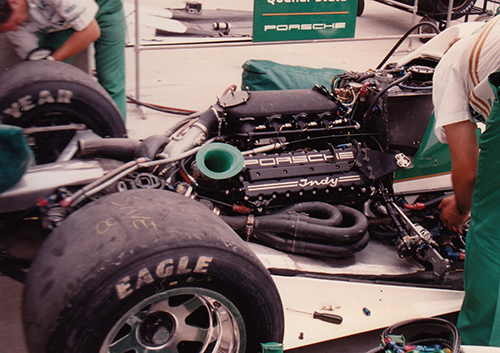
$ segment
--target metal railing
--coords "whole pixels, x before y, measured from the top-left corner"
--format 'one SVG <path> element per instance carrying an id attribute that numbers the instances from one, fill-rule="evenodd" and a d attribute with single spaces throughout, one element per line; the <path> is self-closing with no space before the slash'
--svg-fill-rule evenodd
<path id="1" fill-rule="evenodd" d="M 135 42 L 133 46 L 135 57 L 135 99 L 139 101 L 141 97 L 141 90 L 140 55 L 141 51 L 148 50 L 176 49 L 218 47 L 251 46 L 260 46 L 271 45 L 290 44 L 290 42 L 274 42 L 270 43 L 262 42 L 254 43 L 251 38 L 245 38 L 226 40 L 228 39 L 221 40 L 199 41 L 195 43 L 161 43 L 141 44 L 140 35 L 140 7 L 139 0 L 134 0 L 135 14 Z M 331 42 L 360 41 L 370 41 L 400 39 L 401 35 L 388 35 L 384 36 L 380 36 L 357 38 L 342 38 L 301 41 L 295 41 L 292 43 Z M 418 0 L 415 0 L 414 5 L 405 5 L 412 11 L 412 27 L 417 23 Z M 410 39 L 408 51 L 412 50 L 411 40 L 417 38 L 425 38 L 434 36 L 434 34 L 414 34 L 407 37 Z M 450 5 L 450 10 L 447 17 L 451 20 L 452 10 Z M 454 0 L 449 0 L 451 5 Z M 393 1 L 391 0 L 383 0 L 386 1 Z"/>

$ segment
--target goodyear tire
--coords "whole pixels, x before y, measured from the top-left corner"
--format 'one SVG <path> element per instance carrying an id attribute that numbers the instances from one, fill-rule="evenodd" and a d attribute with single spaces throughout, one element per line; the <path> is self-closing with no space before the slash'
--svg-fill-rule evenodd
<path id="1" fill-rule="evenodd" d="M 62 127 L 71 124 L 82 124 L 102 137 L 124 137 L 126 133 L 125 125 L 118 109 L 106 91 L 89 75 L 77 68 L 65 63 L 43 60 L 39 61 L 25 61 L 13 66 L 0 75 L 0 123 L 19 126 L 23 128 L 38 127 Z M 35 132 L 29 135 L 29 141 L 34 151 L 37 163 L 44 163 L 53 162 L 75 134 L 75 129 L 62 129 L 58 131 Z"/>
<path id="2" fill-rule="evenodd" d="M 201 204 L 171 192 L 155 190 L 136 190 L 111 195 L 89 204 L 68 217 L 49 237 L 40 250 L 28 274 L 23 312 L 26 335 L 31 352 L 112 353 L 167 352 L 171 353 L 208 352 L 260 352 L 260 342 L 281 342 L 283 335 L 283 311 L 279 294 L 269 273 L 241 239 L 222 221 Z"/>

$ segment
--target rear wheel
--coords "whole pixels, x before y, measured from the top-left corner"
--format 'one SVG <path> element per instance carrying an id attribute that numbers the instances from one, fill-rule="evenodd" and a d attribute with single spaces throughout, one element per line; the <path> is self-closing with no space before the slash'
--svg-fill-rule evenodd
<path id="1" fill-rule="evenodd" d="M 240 312 L 228 298 L 222 296 L 219 292 L 204 288 L 180 288 L 159 293 L 145 299 L 120 318 L 107 336 L 99 352 L 128 352 L 132 351 L 143 352 L 166 349 L 170 352 L 238 352 L 246 339 L 245 324 Z"/>
<path id="2" fill-rule="evenodd" d="M 55 161 L 61 152 L 72 138 L 77 130 L 88 129 L 103 137 L 126 137 L 125 125 L 118 109 L 107 92 L 89 75 L 77 68 L 64 63 L 44 60 L 22 62 L 12 67 L 0 76 L 0 123 L 22 127 L 34 152 L 37 163 L 46 163 Z"/>
<path id="3" fill-rule="evenodd" d="M 260 342 L 282 342 L 284 326 L 283 310 L 279 294 L 269 273 L 241 239 L 221 220 L 201 204 L 174 193 L 157 190 L 135 190 L 108 196 L 89 204 L 66 219 L 49 237 L 42 247 L 30 270 L 26 285 L 24 312 L 25 331 L 31 352 L 112 353 L 166 352 L 175 353 L 221 352 L 240 353 L 261 351 Z"/>
<path id="4" fill-rule="evenodd" d="M 365 1 L 363 0 L 358 0 L 357 11 L 357 17 L 359 17 L 363 14 L 365 6 Z"/>
<path id="5" fill-rule="evenodd" d="M 474 5 L 476 0 L 454 0 L 453 2 L 452 15 L 452 19 L 455 20 L 465 15 Z M 443 20 L 447 18 L 447 14 L 449 7 L 449 0 L 437 0 L 435 5 L 436 7 L 436 13 L 441 15 L 436 16 L 437 19 L 441 19 Z"/>

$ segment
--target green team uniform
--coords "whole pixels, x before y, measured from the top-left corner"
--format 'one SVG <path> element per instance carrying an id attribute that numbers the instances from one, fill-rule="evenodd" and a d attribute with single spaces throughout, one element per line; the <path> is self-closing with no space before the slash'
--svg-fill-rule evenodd
<path id="1" fill-rule="evenodd" d="M 479 139 L 480 151 L 476 181 L 472 198 L 471 222 L 466 241 L 466 254 L 464 274 L 464 284 L 466 293 L 458 321 L 458 325 L 463 342 L 470 345 L 500 346 L 500 200 L 500 107 L 499 100 L 500 72 L 490 75 L 489 79 L 496 97 L 486 124 L 486 129 Z"/>
<path id="2" fill-rule="evenodd" d="M 437 65 L 433 79 L 433 96 L 436 120 L 435 134 L 442 142 L 446 142 L 443 126 L 469 120 L 475 121 L 470 108 L 487 119 L 487 127 L 479 140 L 480 151 L 476 181 L 472 198 L 471 225 L 466 238 L 466 253 L 464 275 L 465 296 L 457 324 L 464 344 L 471 345 L 500 346 L 500 181 L 500 113 L 498 103 L 498 74 L 490 75 L 500 69 L 500 16 L 496 15 L 478 31 L 461 39 L 449 49 Z M 490 85 L 492 77 L 494 85 Z"/>

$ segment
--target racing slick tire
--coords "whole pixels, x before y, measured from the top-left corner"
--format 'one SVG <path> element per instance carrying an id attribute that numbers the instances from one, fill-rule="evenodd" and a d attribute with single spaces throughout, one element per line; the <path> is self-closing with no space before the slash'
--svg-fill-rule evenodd
<path id="1" fill-rule="evenodd" d="M 126 137 L 126 129 L 123 119 L 117 107 L 109 95 L 94 78 L 77 68 L 65 63 L 45 60 L 25 61 L 11 67 L 0 75 L 0 123 L 18 126 L 24 128 L 45 128 L 25 132 L 28 136 L 28 140 L 33 150 L 37 164 L 53 162 L 75 134 L 76 129 L 89 129 L 103 137 Z"/>
<path id="2" fill-rule="evenodd" d="M 452 20 L 456 20 L 462 17 L 468 13 L 475 4 L 476 0 L 453 0 L 452 16 Z M 435 3 L 435 8 L 436 14 L 433 18 L 444 20 L 447 18 L 447 14 L 449 6 L 449 0 L 437 0 Z"/>
<path id="3" fill-rule="evenodd" d="M 284 327 L 283 309 L 278 291 L 268 271 L 243 241 L 232 229 L 202 204 L 175 193 L 158 190 L 134 190 L 107 196 L 85 206 L 71 215 L 54 230 L 41 248 L 29 271 L 26 284 L 23 316 L 28 345 L 32 353 L 43 352 L 99 353 L 108 352 L 160 352 L 179 353 L 216 352 L 261 352 L 260 342 L 282 342 Z"/>
<path id="4" fill-rule="evenodd" d="M 357 11 L 356 16 L 359 17 L 363 14 L 365 6 L 365 1 L 363 0 L 358 0 L 357 9 Z"/>

